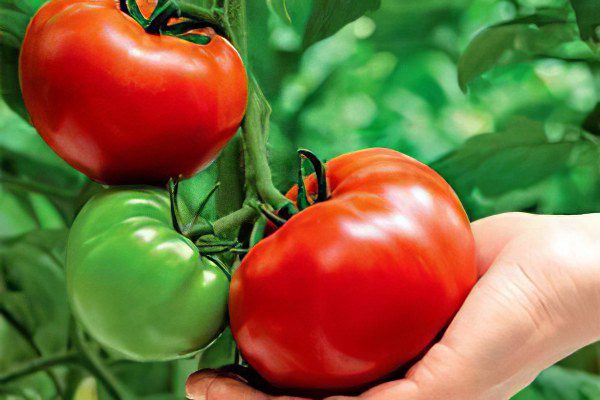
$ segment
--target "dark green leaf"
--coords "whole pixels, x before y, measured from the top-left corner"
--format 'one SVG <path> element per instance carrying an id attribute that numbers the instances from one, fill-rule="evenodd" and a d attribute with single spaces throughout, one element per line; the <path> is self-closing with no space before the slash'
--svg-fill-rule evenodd
<path id="1" fill-rule="evenodd" d="M 32 17 L 42 5 L 46 3 L 49 0 L 7 0 L 13 2 L 17 8 L 26 13 L 30 17 Z"/>
<path id="2" fill-rule="evenodd" d="M 597 0 L 570 0 L 575 12 L 582 40 L 592 40 L 598 42 L 600 41 L 600 5 Z"/>
<path id="3" fill-rule="evenodd" d="M 228 327 L 212 344 L 200 353 L 198 369 L 207 369 L 205 368 L 216 369 L 224 366 L 233 364 L 235 361 L 236 345 L 231 332 Z"/>
<path id="4" fill-rule="evenodd" d="M 20 40 L 24 38 L 26 28 L 29 21 L 29 16 L 25 15 L 23 12 L 0 8 L 0 31 L 9 33 Z"/>
<path id="5" fill-rule="evenodd" d="M 359 18 L 367 12 L 377 10 L 381 4 L 381 0 L 363 0 L 359 1 L 353 0 L 313 0 L 312 10 L 308 21 L 304 35 L 303 46 L 306 48 L 319 41 L 332 35 L 349 23 Z"/>
<path id="6" fill-rule="evenodd" d="M 0 93 L 7 105 L 25 120 L 29 119 L 27 111 L 23 102 L 19 83 L 18 64 L 19 52 L 15 48 L 0 44 Z"/>

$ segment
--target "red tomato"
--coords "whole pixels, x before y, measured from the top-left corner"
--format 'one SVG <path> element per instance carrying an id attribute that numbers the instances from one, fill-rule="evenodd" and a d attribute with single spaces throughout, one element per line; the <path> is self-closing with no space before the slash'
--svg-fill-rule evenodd
<path id="1" fill-rule="evenodd" d="M 99 182 L 113 184 L 147 183 L 162 184 L 172 177 L 188 177 L 210 164 L 238 128 L 244 115 L 247 99 L 247 76 L 240 56 L 229 42 L 216 34 L 207 45 L 200 45 L 174 37 L 149 34 L 129 16 L 120 11 L 116 0 L 54 0 L 42 7 L 29 25 L 21 52 L 20 75 L 24 100 L 34 125 L 47 143 L 72 166 Z"/>
<path id="2" fill-rule="evenodd" d="M 331 191 L 331 199 L 313 205 L 293 217 L 274 233 L 259 243 L 247 254 L 233 278 L 230 293 L 230 317 L 232 331 L 244 357 L 272 385 L 282 388 L 321 390 L 340 390 L 359 387 L 383 377 L 409 362 L 427 348 L 459 309 L 476 280 L 476 271 L 474 241 L 467 216 L 451 187 L 430 168 L 403 154 L 387 149 L 369 149 L 336 157 L 327 164 L 327 175 Z M 310 194 L 317 189 L 312 175 L 306 183 Z M 289 192 L 291 199 L 296 199 L 297 187 Z"/>

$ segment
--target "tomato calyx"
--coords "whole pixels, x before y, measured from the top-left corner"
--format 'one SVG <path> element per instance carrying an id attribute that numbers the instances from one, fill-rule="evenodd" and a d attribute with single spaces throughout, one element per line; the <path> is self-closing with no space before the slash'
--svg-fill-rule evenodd
<path id="1" fill-rule="evenodd" d="M 200 17 L 194 13 L 186 11 L 176 0 L 158 0 L 157 4 L 149 18 L 146 18 L 142 12 L 136 0 L 119 0 L 119 7 L 121 11 L 130 16 L 150 34 L 172 36 L 200 45 L 205 45 L 211 42 L 213 36 L 217 34 L 225 36 L 223 30 L 220 25 L 214 21 L 209 21 Z"/>
<path id="2" fill-rule="evenodd" d="M 200 202 L 196 211 L 190 221 L 186 224 L 183 223 L 178 201 L 179 180 L 171 178 L 167 184 L 170 200 L 170 207 L 173 227 L 176 232 L 188 238 L 194 242 L 202 236 L 212 234 L 215 232 L 211 223 L 203 218 L 201 218 L 201 214 L 206 207 L 209 201 L 216 192 L 220 186 L 219 182 L 216 183 Z"/>
<path id="3" fill-rule="evenodd" d="M 310 205 L 328 200 L 330 196 L 327 180 L 326 168 L 326 164 L 319 159 L 314 153 L 306 149 L 299 149 L 298 152 L 299 160 L 298 181 L 297 183 L 298 187 L 297 206 L 300 212 L 310 206 Z M 309 194 L 306 189 L 304 164 L 307 159 L 310 162 L 314 170 L 317 181 L 317 195 Z"/>
<path id="4" fill-rule="evenodd" d="M 207 258 L 219 267 L 226 276 L 228 280 L 231 280 L 231 273 L 229 269 L 216 255 L 226 253 L 246 253 L 248 249 L 243 249 L 241 243 L 236 240 L 225 240 L 217 235 L 212 223 L 201 217 L 201 214 L 205 209 L 209 201 L 220 187 L 220 183 L 218 181 L 201 200 L 197 209 L 189 223 L 185 224 L 183 223 L 178 201 L 179 185 L 179 180 L 169 179 L 168 187 L 170 202 L 170 208 L 173 227 L 175 231 L 191 240 L 198 249 L 201 257 Z"/>
<path id="5" fill-rule="evenodd" d="M 295 205 L 291 204 L 278 210 L 274 210 L 265 204 L 259 204 L 258 209 L 264 218 L 276 228 L 280 228 L 293 216 L 313 205 L 318 203 L 327 201 L 331 197 L 330 190 L 327 179 L 327 168 L 325 163 L 311 151 L 306 149 L 298 149 L 298 169 L 297 188 L 298 188 Z M 305 166 L 306 160 L 310 163 L 314 171 L 317 187 L 316 193 L 308 192 L 306 185 L 306 180 L 307 176 Z"/>

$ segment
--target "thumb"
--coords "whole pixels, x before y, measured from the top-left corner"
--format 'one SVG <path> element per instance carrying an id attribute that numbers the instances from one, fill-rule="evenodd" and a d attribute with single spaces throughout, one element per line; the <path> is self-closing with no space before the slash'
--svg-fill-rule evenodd
<path id="1" fill-rule="evenodd" d="M 214 370 L 203 370 L 190 375 L 186 383 L 186 398 L 193 400 L 270 400 L 268 396 L 246 385 L 243 379 L 237 375 L 226 372 Z"/>

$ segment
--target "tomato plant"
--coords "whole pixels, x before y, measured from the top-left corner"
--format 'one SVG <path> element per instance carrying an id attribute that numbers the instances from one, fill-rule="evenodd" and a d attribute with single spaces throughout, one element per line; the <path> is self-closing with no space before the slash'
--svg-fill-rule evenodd
<path id="1" fill-rule="evenodd" d="M 417 357 L 449 322 L 476 281 L 474 243 L 468 219 L 458 199 L 448 184 L 431 169 L 409 157 L 388 149 L 370 149 L 340 156 L 328 162 L 326 175 L 308 178 L 306 185 L 310 205 L 253 248 L 244 259 L 233 277 L 230 295 L 230 315 L 232 331 L 244 357 L 261 374 L 276 387 L 302 389 L 344 389 L 360 387 L 383 377 Z M 288 194 L 300 207 L 307 193 L 295 187 Z"/>
<path id="2" fill-rule="evenodd" d="M 225 327 L 227 297 L 229 282 L 221 269 L 212 261 L 205 257 L 200 257 L 197 246 L 173 229 L 169 198 L 165 192 L 157 189 L 133 190 L 112 190 L 98 195 L 88 202 L 78 216 L 70 232 L 67 250 L 67 285 L 70 302 L 75 314 L 86 329 L 101 343 L 134 360 L 163 360 L 189 355 L 210 343 Z"/>
<path id="3" fill-rule="evenodd" d="M 319 0 L 1 0 L 0 11 L 0 392 L 8 397 L 48 399 L 94 397 L 120 399 L 184 398 L 185 378 L 196 369 L 228 367 L 265 391 L 287 394 L 298 388 L 332 389 L 334 393 L 400 376 L 441 333 L 475 280 L 470 234 L 462 207 L 446 183 L 426 166 L 389 149 L 354 150 L 376 146 L 391 147 L 428 164 L 451 184 L 472 220 L 508 210 L 556 214 L 596 212 L 600 204 L 598 77 L 597 0 L 422 2 Z M 519 397 L 597 398 L 597 377 L 565 368 L 552 368 Z M 297 178 L 295 150 L 308 146 L 331 160 L 325 166 L 307 152 L 300 153 L 317 167 L 315 176 L 305 178 L 301 163 L 299 185 L 285 194 Z M 564 366 L 598 374 L 597 348 L 569 359 Z M 181 183 L 180 195 L 148 186 L 109 188 L 101 184 L 165 184 L 170 177 Z M 227 326 L 228 272 L 238 267 L 231 293 L 231 329 Z M 254 369 L 280 388 L 268 386 Z"/>
<path id="4" fill-rule="evenodd" d="M 33 124 L 48 144 L 68 163 L 98 182 L 113 184 L 165 184 L 170 177 L 190 177 L 213 161 L 238 128 L 244 114 L 247 98 L 247 81 L 245 69 L 239 54 L 227 40 L 210 29 L 194 29 L 201 26 L 189 21 L 173 25 L 156 26 L 160 22 L 148 23 L 145 30 L 137 21 L 118 9 L 118 3 L 112 0 L 57 0 L 44 5 L 31 21 L 24 39 L 20 59 L 20 75 L 23 98 Z"/>

